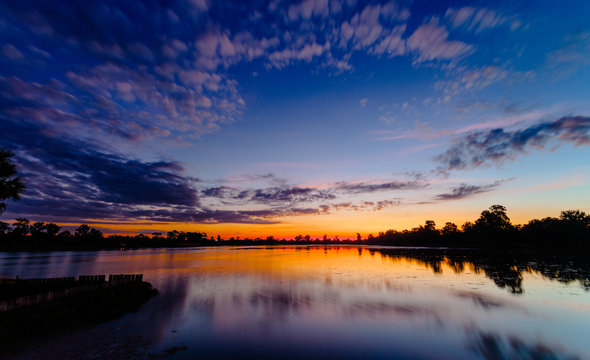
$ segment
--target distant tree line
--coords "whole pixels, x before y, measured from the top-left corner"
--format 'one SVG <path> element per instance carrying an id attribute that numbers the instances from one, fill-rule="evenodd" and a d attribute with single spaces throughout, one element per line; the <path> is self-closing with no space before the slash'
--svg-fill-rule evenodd
<path id="1" fill-rule="evenodd" d="M 513 225 L 506 213 L 506 208 L 501 205 L 494 205 L 482 212 L 480 217 L 473 222 L 467 222 L 460 227 L 448 221 L 442 228 L 436 228 L 435 221 L 427 220 L 424 225 L 408 230 L 388 230 L 375 236 L 371 235 L 364 239 L 357 233 L 356 239 L 341 240 L 337 236 L 331 239 L 326 235 L 321 238 L 312 239 L 309 235 L 299 235 L 290 240 L 278 240 L 273 237 L 250 239 L 209 237 L 203 232 L 186 232 L 174 230 L 165 235 L 161 233 L 143 234 L 132 236 L 112 235 L 104 236 L 101 231 L 84 224 L 75 229 L 73 233 L 53 223 L 36 222 L 32 224 L 27 218 L 18 218 L 12 225 L 4 222 L 0 222 L 0 248 L 6 250 L 45 249 L 87 249 L 196 246 L 297 244 L 357 244 L 401 246 L 454 247 L 477 247 L 524 248 L 528 250 L 561 249 L 571 250 L 578 249 L 590 250 L 590 216 L 579 210 L 562 211 L 559 218 L 550 217 L 532 220 L 523 225 Z"/>
<path id="2" fill-rule="evenodd" d="M 160 233 L 154 233 L 150 236 L 143 234 L 133 236 L 111 235 L 105 236 L 101 231 L 84 224 L 80 225 L 74 231 L 64 230 L 55 223 L 36 222 L 32 223 L 27 218 L 17 218 L 12 225 L 5 222 L 0 222 L 0 249 L 9 250 L 48 249 L 102 249 L 152 247 L 183 246 L 189 245 L 200 246 L 215 244 L 215 240 L 206 238 L 207 234 L 198 232 L 180 232 L 175 230 L 164 236 Z"/>
<path id="3" fill-rule="evenodd" d="M 460 229 L 455 223 L 447 222 L 442 228 L 437 229 L 434 221 L 427 220 L 423 226 L 403 231 L 389 230 L 380 233 L 375 238 L 370 234 L 367 240 L 369 244 L 377 244 L 407 246 L 494 247 L 525 247 L 529 249 L 553 247 L 590 248 L 590 216 L 579 210 L 572 210 L 562 211 L 559 218 L 551 217 L 540 219 L 534 219 L 523 225 L 513 225 L 507 215 L 505 206 L 500 205 L 492 205 L 489 209 L 482 211 L 480 217 L 473 222 L 465 222 Z"/>

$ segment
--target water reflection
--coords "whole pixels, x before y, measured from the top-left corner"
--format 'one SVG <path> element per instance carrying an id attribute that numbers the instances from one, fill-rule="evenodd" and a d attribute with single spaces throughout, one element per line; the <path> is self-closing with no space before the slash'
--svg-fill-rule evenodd
<path id="1" fill-rule="evenodd" d="M 455 273 L 462 273 L 467 269 L 472 269 L 476 272 L 485 274 L 489 278 L 500 288 L 506 288 L 515 294 L 522 294 L 524 290 L 522 283 L 524 273 L 537 273 L 549 279 L 565 283 L 578 282 L 586 290 L 590 290 L 590 263 L 585 260 L 585 256 L 565 255 L 546 255 L 507 253 L 490 253 L 479 250 L 433 249 L 405 249 L 381 248 L 374 250 L 391 259 L 416 259 L 437 273 L 441 273 L 443 264 L 452 268 Z"/>
<path id="2" fill-rule="evenodd" d="M 154 349 L 185 345 L 189 349 L 175 353 L 172 359 L 213 358 L 294 358 L 441 359 L 573 359 L 590 357 L 586 336 L 590 331 L 590 299 L 587 263 L 555 256 L 544 262 L 539 258 L 490 255 L 465 251 L 404 249 L 343 246 L 301 246 L 297 247 L 258 247 L 146 250 L 118 252 L 26 254 L 0 254 L 0 272 L 2 276 L 63 276 L 94 273 L 123 273 L 140 272 L 162 292 L 136 314 L 129 314 L 119 321 L 130 336 L 140 334 L 154 344 Z"/>

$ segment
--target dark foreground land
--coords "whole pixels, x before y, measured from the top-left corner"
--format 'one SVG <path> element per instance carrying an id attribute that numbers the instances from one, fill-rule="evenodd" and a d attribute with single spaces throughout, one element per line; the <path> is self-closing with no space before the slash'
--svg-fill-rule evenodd
<path id="1" fill-rule="evenodd" d="M 158 293 L 148 282 L 137 282 L 124 283 L 92 289 L 49 301 L 22 307 L 0 313 L 0 347 L 5 355 L 18 353 L 30 345 L 48 339 L 57 338 L 64 334 L 82 330 L 90 326 L 117 318 L 129 312 L 138 310 L 141 306 Z"/>

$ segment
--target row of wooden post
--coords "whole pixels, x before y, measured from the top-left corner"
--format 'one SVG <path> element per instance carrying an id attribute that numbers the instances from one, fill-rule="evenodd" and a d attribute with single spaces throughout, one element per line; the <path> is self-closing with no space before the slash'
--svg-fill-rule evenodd
<path id="1" fill-rule="evenodd" d="M 48 278 L 34 279 L 0 279 L 0 291 L 4 286 L 6 290 L 17 288 L 36 288 L 36 293 L 0 301 L 0 312 L 6 311 L 25 306 L 35 304 L 41 302 L 100 287 L 120 284 L 124 283 L 143 282 L 143 274 L 110 274 L 106 283 L 106 275 L 82 275 L 78 277 L 78 281 L 73 277 Z"/>
<path id="2" fill-rule="evenodd" d="M 141 282 L 143 278 L 143 274 L 128 274 L 112 275 L 113 274 L 109 275 L 109 283 L 112 282 Z"/>
<path id="3" fill-rule="evenodd" d="M 61 277 L 57 278 L 50 278 L 12 279 L 1 279 L 0 285 L 5 284 L 36 285 L 47 285 L 68 284 L 73 283 L 76 281 L 75 277 Z M 110 274 L 108 278 L 108 282 L 141 282 L 143 279 L 143 274 Z M 94 283 L 105 282 L 106 278 L 106 275 L 81 275 L 77 278 L 79 283 Z"/>

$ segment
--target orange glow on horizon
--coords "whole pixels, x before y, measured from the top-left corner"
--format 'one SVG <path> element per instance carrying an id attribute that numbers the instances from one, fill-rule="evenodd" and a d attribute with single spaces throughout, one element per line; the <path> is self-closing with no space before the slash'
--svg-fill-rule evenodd
<path id="1" fill-rule="evenodd" d="M 423 225 L 426 220 L 434 220 L 438 228 L 442 228 L 447 221 L 452 222 L 460 227 L 467 221 L 475 221 L 487 206 L 473 205 L 468 207 L 449 209 L 443 204 L 429 204 L 427 212 L 424 205 L 412 205 L 380 211 L 369 211 L 363 212 L 343 211 L 321 215 L 308 215 L 272 218 L 279 223 L 271 224 L 218 223 L 203 224 L 199 223 L 187 223 L 165 222 L 157 223 L 145 221 L 137 221 L 105 222 L 98 219 L 88 219 L 86 223 L 93 227 L 100 229 L 104 234 L 134 235 L 142 233 L 148 235 L 158 232 L 165 236 L 168 231 L 177 230 L 187 232 L 206 232 L 208 237 L 220 235 L 223 239 L 236 238 L 266 238 L 271 235 L 276 239 L 292 239 L 299 235 L 322 239 L 324 235 L 333 240 L 337 235 L 341 240 L 357 238 L 359 232 L 364 240 L 370 234 L 377 235 L 390 229 L 401 231 Z M 514 208 L 507 206 L 509 216 L 514 224 L 523 224 L 534 218 L 540 218 L 550 216 L 559 216 L 559 210 L 527 207 Z M 82 223 L 63 222 L 57 225 L 74 229 Z"/>

